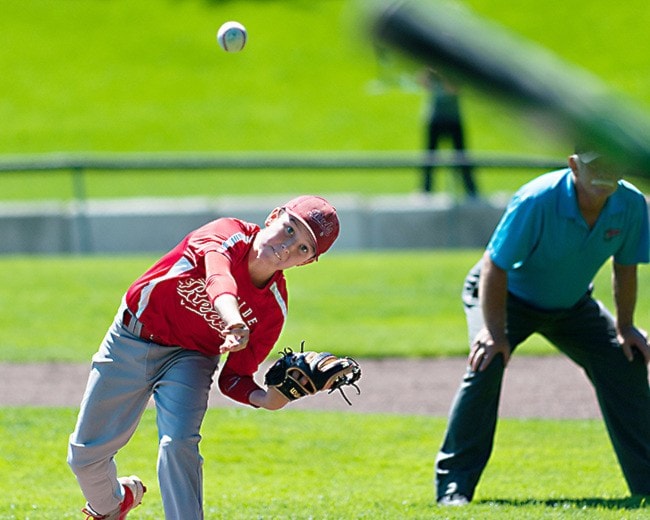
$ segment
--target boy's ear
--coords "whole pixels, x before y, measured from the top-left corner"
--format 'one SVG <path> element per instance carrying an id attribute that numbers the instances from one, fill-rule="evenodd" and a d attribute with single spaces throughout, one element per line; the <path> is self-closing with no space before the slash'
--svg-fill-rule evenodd
<path id="1" fill-rule="evenodd" d="M 265 221 L 265 226 L 270 226 L 270 225 L 274 220 L 280 216 L 283 210 L 279 207 L 277 207 L 269 214 Z"/>

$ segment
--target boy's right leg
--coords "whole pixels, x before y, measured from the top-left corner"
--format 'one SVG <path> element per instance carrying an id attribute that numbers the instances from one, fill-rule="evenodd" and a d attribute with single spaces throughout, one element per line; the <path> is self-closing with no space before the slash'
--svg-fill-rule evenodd
<path id="1" fill-rule="evenodd" d="M 200 520 L 204 519 L 203 508 L 203 479 L 202 470 L 203 460 L 199 452 L 200 430 L 208 406 L 209 394 L 219 357 L 209 357 L 195 351 L 152 346 L 152 362 L 156 354 L 163 355 L 167 361 L 161 366 L 159 379 L 154 388 L 154 399 L 157 411 L 157 422 L 159 434 L 159 446 L 157 470 L 166 520 Z M 166 352 L 175 349 L 176 353 L 171 359 Z"/>
<path id="2" fill-rule="evenodd" d="M 75 429 L 70 438 L 68 453 L 68 462 L 78 481 L 85 498 L 94 511 L 104 514 L 115 510 L 124 498 L 124 490 L 118 481 L 114 456 L 118 450 L 126 444 L 135 430 L 150 397 L 151 389 L 145 377 L 145 367 L 148 345 L 122 328 L 119 314 L 107 333 L 98 351 L 93 357 L 92 366 Z"/>

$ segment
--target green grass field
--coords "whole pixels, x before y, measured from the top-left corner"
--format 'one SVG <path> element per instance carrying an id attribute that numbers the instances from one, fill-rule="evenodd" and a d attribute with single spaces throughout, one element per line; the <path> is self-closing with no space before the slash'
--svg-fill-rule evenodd
<path id="1" fill-rule="evenodd" d="M 290 295 L 290 311 L 287 324 L 280 339 L 280 346 L 296 346 L 304 339 L 321 349 L 362 357 L 409 356 L 459 356 L 467 353 L 466 325 L 459 295 L 465 275 L 482 253 L 478 250 L 456 251 L 410 251 L 398 252 L 332 253 L 316 264 L 287 271 Z M 114 315 L 123 292 L 156 258 L 147 256 L 70 257 L 0 257 L 0 281 L 4 293 L 0 324 L 2 335 L 1 361 L 87 361 L 95 351 Z M 610 270 L 605 266 L 596 280 L 596 294 L 611 307 Z M 541 338 L 533 337 L 519 349 L 520 354 L 539 354 L 555 352 Z M 641 327 L 650 327 L 650 301 L 642 296 L 638 301 L 637 322 Z M 650 286 L 650 272 L 643 265 L 639 270 L 641 291 Z"/>
<path id="2" fill-rule="evenodd" d="M 645 518 L 645 502 L 629 498 L 601 421 L 502 420 L 494 453 L 471 507 L 441 513 L 433 503 L 432 465 L 446 423 L 443 418 L 378 414 L 283 411 L 276 413 L 237 408 L 210 410 L 203 428 L 206 519 L 228 519 L 451 518 L 519 519 L 526 518 Z M 314 266 L 288 271 L 294 306 L 282 342 L 294 345 L 305 337 L 326 348 L 356 356 L 466 355 L 465 327 L 457 294 L 465 272 L 479 255 L 479 251 L 332 254 Z M 127 284 L 154 260 L 150 257 L 0 257 L 3 293 L 15 295 L 10 303 L 4 298 L 0 326 L 3 335 L 0 361 L 87 361 L 96 348 Z M 65 463 L 66 440 L 74 425 L 76 409 L 0 408 L 0 494 L 0 520 L 77 518 L 83 500 Z M 160 519 L 161 503 L 155 475 L 156 437 L 153 411 L 148 411 L 133 441 L 117 456 L 121 472 L 140 474 L 151 488 L 136 518 Z M 608 274 L 605 269 L 598 277 L 599 295 L 608 302 Z M 542 342 L 522 346 L 519 354 L 551 352 Z M 650 312 L 646 299 L 640 301 L 639 322 L 647 322 Z M 391 294 L 376 291 L 379 279 Z M 642 271 L 642 287 L 649 283 L 647 271 Z"/>
<path id="3" fill-rule="evenodd" d="M 415 82 L 413 65 L 380 64 L 358 29 L 354 2 L 346 0 L 186 0 L 180 3 L 163 0 L 5 0 L 0 21 L 0 156 L 43 152 L 224 151 L 358 151 L 420 150 L 426 94 Z M 203 430 L 206 519 L 513 519 L 647 519 L 646 503 L 629 498 L 601 421 L 500 421 L 494 455 L 479 486 L 476 503 L 460 510 L 438 510 L 433 503 L 432 466 L 445 424 L 444 418 L 286 411 L 272 413 L 243 409 L 209 410 Z M 462 279 L 480 251 L 403 252 L 395 253 L 331 254 L 316 266 L 288 272 L 293 307 L 280 345 L 297 345 L 303 338 L 358 357 L 466 355 L 465 326 L 459 296 Z M 8 257 L 0 257 L 0 362 L 88 361 L 101 339 L 128 284 L 156 259 L 152 257 Z M 649 10 L 644 0 L 610 3 L 605 0 L 489 1 L 467 0 L 466 4 L 592 71 L 646 107 L 650 101 Z M 74 425 L 76 409 L 0 408 L 0 520 L 81 518 L 82 497 L 65 462 L 67 437 Z M 263 191 L 355 192 L 365 194 L 414 192 L 420 187 L 417 172 L 217 172 L 90 172 L 87 176 L 88 197 L 252 194 Z M 565 156 L 573 146 L 539 128 L 538 122 L 469 90 L 462 99 L 471 150 Z M 139 473 L 151 490 L 133 518 L 161 519 L 161 504 L 155 475 L 156 437 L 154 414 L 149 410 L 131 443 L 117 457 L 122 473 Z M 71 199 L 73 189 L 68 174 L 0 174 L 0 200 Z M 219 24 L 237 18 L 249 28 L 250 40 L 245 52 L 232 56 L 219 51 L 214 37 Z M 485 192 L 511 192 L 539 171 L 479 171 L 479 187 Z M 637 323 L 650 327 L 650 302 L 640 297 Z M 554 352 L 539 339 L 522 346 L 520 354 Z M 610 303 L 608 274 L 605 270 L 598 277 L 597 294 Z M 446 172 L 437 186 L 448 191 L 459 189 Z M 647 268 L 641 268 L 641 292 L 650 285 Z M 636 183 L 648 192 L 647 180 Z"/>
<path id="4" fill-rule="evenodd" d="M 501 421 L 493 458 L 478 489 L 475 503 L 466 508 L 440 511 L 434 504 L 432 486 L 433 462 L 444 428 L 444 419 L 412 416 L 364 415 L 350 413 L 270 412 L 236 409 L 209 411 L 203 426 L 203 441 L 206 519 L 400 519 L 404 518 L 493 519 L 569 518 L 574 519 L 646 519 L 649 511 L 641 500 L 629 498 L 600 421 Z M 0 409 L 0 474 L 11 478 L 0 479 L 0 520 L 15 520 L 80 518 L 79 509 L 84 503 L 66 463 L 66 438 L 75 423 L 75 411 L 70 409 Z M 160 520 L 161 504 L 155 472 L 156 435 L 153 411 L 148 411 L 131 443 L 117 455 L 117 463 L 123 472 L 138 474 L 150 488 L 142 506 L 131 515 L 135 518 Z"/>

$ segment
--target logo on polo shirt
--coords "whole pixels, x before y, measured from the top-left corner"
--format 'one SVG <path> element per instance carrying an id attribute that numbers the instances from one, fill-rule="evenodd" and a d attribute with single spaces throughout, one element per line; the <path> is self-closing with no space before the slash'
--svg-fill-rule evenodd
<path id="1" fill-rule="evenodd" d="M 610 228 L 605 230 L 604 240 L 609 241 L 621 234 L 621 229 L 617 228 Z"/>

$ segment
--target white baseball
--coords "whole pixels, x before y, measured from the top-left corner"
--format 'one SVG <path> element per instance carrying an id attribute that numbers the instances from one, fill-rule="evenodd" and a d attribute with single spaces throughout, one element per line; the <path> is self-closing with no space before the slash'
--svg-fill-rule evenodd
<path id="1" fill-rule="evenodd" d="M 217 40 L 222 49 L 228 52 L 240 52 L 244 47 L 247 40 L 247 32 L 244 26 L 238 22 L 234 21 L 227 21 L 219 29 L 217 33 Z"/>

